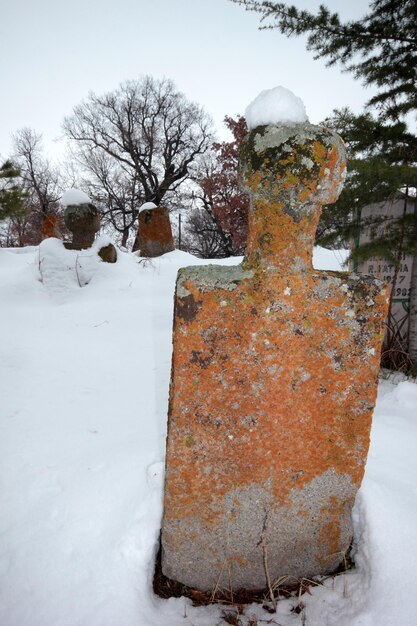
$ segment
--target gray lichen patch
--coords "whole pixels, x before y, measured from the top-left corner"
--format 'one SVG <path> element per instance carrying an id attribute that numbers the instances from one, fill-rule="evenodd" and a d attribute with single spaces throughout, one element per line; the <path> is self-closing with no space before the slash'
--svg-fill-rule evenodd
<path id="1" fill-rule="evenodd" d="M 273 125 L 259 127 L 250 132 L 242 144 L 240 158 L 240 171 L 243 188 L 254 198 L 267 199 L 281 199 L 288 207 L 285 212 L 295 216 L 302 208 L 303 214 L 311 214 L 311 207 L 304 209 L 303 205 L 309 202 L 320 205 L 335 202 L 341 190 L 341 183 L 345 175 L 345 148 L 342 140 L 327 128 L 315 126 L 307 123 L 289 126 Z"/>
<path id="2" fill-rule="evenodd" d="M 290 501 L 300 509 L 306 509 L 310 510 L 315 509 L 319 512 L 334 498 L 341 502 L 345 502 L 355 497 L 357 489 L 357 485 L 353 485 L 350 474 L 339 474 L 331 467 L 319 476 L 315 477 L 300 490 L 295 488 L 289 495 Z"/>
<path id="3" fill-rule="evenodd" d="M 297 143 L 316 140 L 318 127 L 308 123 L 289 125 L 272 125 L 259 128 L 253 131 L 254 135 L 253 144 L 254 150 L 259 154 L 270 148 L 274 148 L 288 143 L 290 139 L 297 137 Z M 326 134 L 330 136 L 330 132 L 320 128 L 321 133 L 325 138 Z M 310 168 L 313 164 L 312 161 Z"/>
<path id="4" fill-rule="evenodd" d="M 200 292 L 205 293 L 217 289 L 228 291 L 233 291 L 242 280 L 252 278 L 254 274 L 253 271 L 243 269 L 242 265 L 229 266 L 206 265 L 208 266 L 188 267 L 179 270 L 177 281 L 176 293 L 178 297 L 183 298 L 190 294 L 189 290 L 184 286 L 190 280 Z"/>
<path id="5" fill-rule="evenodd" d="M 323 300 L 331 296 L 337 291 L 344 293 L 348 297 L 350 305 L 354 307 L 358 304 L 362 307 L 364 303 L 370 308 L 374 303 L 374 299 L 382 292 L 383 294 L 386 288 L 382 281 L 372 276 L 360 275 L 346 272 L 326 271 L 315 271 L 316 280 L 314 288 L 314 292 Z"/>
<path id="6" fill-rule="evenodd" d="M 369 304 L 369 299 L 377 296 L 381 292 L 386 291 L 386 287 L 383 281 L 369 275 L 360 275 L 351 273 L 348 276 L 346 283 L 348 288 L 347 292 L 352 294 L 352 297 L 360 302 L 364 301 Z"/>
<path id="7" fill-rule="evenodd" d="M 327 272 L 316 272 L 315 274 L 317 278 L 314 285 L 314 292 L 321 300 L 325 300 L 333 294 L 335 290 L 340 289 L 342 285 L 342 274 L 338 275 L 337 273 L 330 274 Z"/>
<path id="8" fill-rule="evenodd" d="M 78 214 L 82 215 L 86 213 L 90 213 L 92 212 L 95 214 L 97 211 L 94 206 L 90 203 L 82 203 L 80 204 L 71 204 L 66 206 L 64 213 L 69 215 L 72 214 Z"/>
<path id="9" fill-rule="evenodd" d="M 305 272 L 307 271 L 311 271 L 312 262 L 310 258 L 308 262 L 304 259 L 298 256 L 295 256 L 290 268 L 292 272 L 299 273 Z"/>
<path id="10" fill-rule="evenodd" d="M 339 475 L 332 467 L 302 487 L 297 489 L 297 481 L 303 479 L 303 471 L 294 466 L 292 473 L 294 486 L 289 495 L 289 503 L 279 503 L 271 490 L 272 481 L 236 488 L 225 495 L 222 502 L 213 509 L 213 514 L 222 518 L 221 524 L 213 527 L 204 525 L 200 519 L 190 518 L 187 522 L 187 533 L 175 522 L 166 527 L 163 539 L 164 548 L 163 571 L 169 577 L 200 589 L 210 590 L 217 584 L 219 588 L 246 589 L 264 588 L 267 584 L 264 565 L 266 554 L 271 581 L 286 576 L 295 578 L 329 573 L 338 566 L 349 547 L 352 537 L 351 509 L 357 489 L 347 474 Z M 170 543 L 187 543 L 187 549 L 174 554 Z M 318 539 L 329 534 L 328 541 Z"/>
<path id="11" fill-rule="evenodd" d="M 330 151 L 337 137 L 327 129 L 306 123 L 289 126 L 272 125 L 259 127 L 250 132 L 243 142 L 241 148 L 240 168 L 244 178 L 245 169 L 256 171 L 263 169 L 267 163 L 278 165 L 281 160 L 284 164 L 292 153 L 297 153 L 299 157 L 298 167 L 305 170 L 305 175 L 316 176 L 318 172 L 315 161 L 312 157 L 311 147 L 318 139 Z M 337 138 L 339 144 L 341 139 Z"/>

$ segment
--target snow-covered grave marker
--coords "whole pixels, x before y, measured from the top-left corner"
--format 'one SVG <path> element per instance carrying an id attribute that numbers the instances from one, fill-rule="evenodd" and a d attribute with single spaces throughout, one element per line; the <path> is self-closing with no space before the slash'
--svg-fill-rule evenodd
<path id="1" fill-rule="evenodd" d="M 72 234 L 72 242 L 63 244 L 69 250 L 83 250 L 91 248 L 93 246 L 96 234 L 100 228 L 100 212 L 92 203 L 88 195 L 80 190 L 72 188 L 66 191 L 61 198 L 61 203 L 64 208 L 64 214 L 65 224 Z M 98 254 L 104 262 L 113 263 L 117 261 L 117 252 L 115 246 L 110 242 L 98 250 Z"/>
<path id="2" fill-rule="evenodd" d="M 90 248 L 93 244 L 95 236 L 100 227 L 100 213 L 92 203 L 88 195 L 81 191 L 76 189 L 69 189 L 63 195 L 61 199 L 61 203 L 65 210 L 64 213 L 65 224 L 72 234 L 72 243 L 67 243 L 66 248 L 71 249 L 79 250 Z"/>
<path id="3" fill-rule="evenodd" d="M 258 589 L 283 576 L 302 578 L 332 572 L 343 560 L 352 539 L 351 509 L 362 479 L 367 455 L 387 300 L 385 287 L 374 278 L 313 270 L 312 259 L 314 237 L 322 205 L 337 201 L 345 175 L 345 151 L 342 139 L 327 129 L 308 124 L 303 105 L 292 93 L 282 88 L 263 93 L 246 112 L 250 131 L 241 149 L 241 178 L 252 200 L 246 258 L 239 267 L 204 266 L 180 269 L 176 287 L 164 505 L 162 529 L 162 570 L 166 576 L 203 591 L 215 589 Z"/>
<path id="4" fill-rule="evenodd" d="M 151 202 L 146 202 L 141 207 L 139 213 L 139 221 L 138 234 L 134 246 L 134 250 L 137 250 L 140 255 L 144 257 L 157 257 L 174 250 L 174 244 L 172 231 L 168 209 L 164 207 L 159 207 Z"/>

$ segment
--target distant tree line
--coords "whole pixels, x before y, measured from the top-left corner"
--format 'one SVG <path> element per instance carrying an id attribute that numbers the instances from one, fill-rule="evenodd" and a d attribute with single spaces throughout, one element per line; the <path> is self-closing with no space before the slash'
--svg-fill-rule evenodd
<path id="1" fill-rule="evenodd" d="M 240 193 L 237 177 L 237 162 L 240 143 L 246 131 L 245 118 L 224 118 L 233 140 L 215 144 L 210 120 L 202 108 L 186 99 L 170 80 L 144 79 L 124 82 L 114 91 L 101 95 L 91 94 L 65 119 L 63 127 L 70 147 L 71 159 L 58 170 L 43 154 L 40 136 L 34 130 L 24 129 L 15 133 L 14 152 L 3 166 L 14 170 L 13 177 L 2 177 L 0 245 L 24 245 L 37 242 L 47 234 L 64 232 L 58 199 L 66 186 L 78 186 L 88 193 L 103 215 L 103 226 L 115 234 L 120 245 L 136 250 L 138 209 L 145 202 L 164 203 L 172 210 L 188 209 L 184 221 L 183 245 L 199 256 L 227 256 L 244 253 L 247 225 L 248 199 Z M 364 113 L 357 115 L 346 109 L 334 111 L 324 122 L 342 135 L 347 145 L 349 157 L 349 175 L 339 201 L 331 207 L 325 207 L 317 234 L 317 241 L 328 246 L 347 245 L 363 225 L 360 218 L 361 207 L 405 190 L 406 198 L 416 186 L 417 138 L 407 127 L 406 116 L 415 113 L 417 105 L 417 29 L 415 17 L 415 0 L 373 0 L 370 12 L 358 21 L 344 22 L 322 5 L 316 14 L 290 5 L 263 0 L 231 0 L 261 14 L 263 28 L 276 28 L 288 36 L 307 35 L 307 47 L 330 65 L 339 64 L 366 84 L 377 88 Z M 404 216 L 386 237 L 360 250 L 364 259 L 383 247 L 393 260 L 407 250 L 415 255 L 417 247 L 417 226 L 412 217 Z M 13 193 L 16 210 L 10 213 Z"/>
<path id="2" fill-rule="evenodd" d="M 99 96 L 91 93 L 64 122 L 64 130 L 71 149 L 71 162 L 59 172 L 43 155 L 39 134 L 26 128 L 15 134 L 15 154 L 2 166 L 0 184 L 0 245 L 24 245 L 37 242 L 46 234 L 64 232 L 58 199 L 64 187 L 78 186 L 88 193 L 103 214 L 103 226 L 117 235 L 119 244 L 134 250 L 137 246 L 137 226 L 138 210 L 143 202 L 165 203 L 171 211 L 187 208 L 182 244 L 187 250 L 204 257 L 237 255 L 244 252 L 247 226 L 248 200 L 240 192 L 237 176 L 237 163 L 240 143 L 246 131 L 245 119 L 226 117 L 225 122 L 233 137 L 230 142 L 215 143 L 209 118 L 202 108 L 186 100 L 171 81 L 146 77 L 137 81 L 128 81 L 112 92 Z M 348 246 L 360 230 L 371 225 L 362 218 L 362 210 L 367 204 L 395 197 L 401 190 L 405 206 L 412 205 L 417 184 L 417 136 L 409 127 L 410 118 L 417 111 L 417 29 L 415 0 L 373 0 L 367 13 L 362 19 L 344 22 L 324 5 L 315 13 L 285 3 L 266 0 L 230 0 L 260 14 L 263 28 L 276 28 L 287 36 L 307 35 L 307 48 L 330 65 L 338 64 L 366 85 L 376 88 L 363 113 L 355 114 L 348 109 L 335 110 L 324 122 L 342 135 L 348 147 L 349 171 L 344 189 L 337 203 L 324 209 L 317 233 L 317 242 L 332 247 Z M 417 255 L 417 214 L 404 210 L 403 214 L 386 229 L 375 229 L 379 234 L 355 253 L 364 259 L 380 254 L 398 267 L 404 254 Z M 416 263 L 413 288 L 417 292 L 417 267 Z"/>
<path id="3" fill-rule="evenodd" d="M 64 131 L 70 146 L 70 160 L 59 171 L 44 156 L 39 135 L 28 128 L 16 132 L 14 154 L 0 167 L 0 245 L 25 245 L 38 243 L 44 235 L 65 234 L 58 200 L 64 188 L 76 186 L 86 191 L 101 211 L 103 228 L 111 230 L 120 245 L 136 250 L 137 244 L 137 223 L 139 207 L 145 202 L 164 203 L 172 212 L 186 209 L 181 243 L 186 250 L 203 257 L 222 257 L 244 253 L 247 229 L 248 199 L 240 192 L 237 174 L 237 164 L 240 144 L 247 130 L 244 117 L 225 117 L 225 124 L 233 136 L 230 142 L 215 143 L 210 120 L 202 108 L 186 99 L 171 81 L 147 78 L 125 82 L 112 92 L 99 96 L 91 93 L 64 122 Z M 287 36 L 307 35 L 307 46 L 317 58 L 324 58 L 329 65 L 337 64 L 367 85 L 377 88 L 362 114 L 355 114 L 346 107 L 335 111 L 323 122 L 343 136 L 347 146 L 349 173 L 342 193 L 337 203 L 324 209 L 317 233 L 317 243 L 331 247 L 349 246 L 360 230 L 373 225 L 363 219 L 362 209 L 369 204 L 395 197 L 401 192 L 405 208 L 413 203 L 417 181 L 417 136 L 408 126 L 417 109 L 417 29 L 415 0 L 372 0 L 368 13 L 362 19 L 345 22 L 323 5 L 315 14 L 285 3 L 266 0 L 230 0 L 260 14 L 263 28 L 275 28 Z M 376 235 L 355 253 L 362 259 L 382 255 L 398 268 L 404 254 L 417 255 L 417 215 L 405 209 L 403 214 Z M 413 304 L 409 315 L 417 320 L 417 262 L 412 279 Z M 417 361 L 417 341 L 412 358 Z"/>
<path id="4" fill-rule="evenodd" d="M 72 114 L 64 120 L 63 128 L 68 141 L 70 153 L 68 161 L 59 169 L 45 157 L 40 135 L 31 129 L 25 128 L 14 133 L 14 154 L 1 166 L 0 199 L 0 245 L 5 246 L 21 246 L 39 243 L 43 236 L 54 234 L 65 234 L 59 199 L 65 188 L 75 186 L 84 190 L 101 211 L 103 227 L 113 232 L 122 246 L 137 249 L 137 224 L 139 209 L 144 202 L 167 205 L 170 210 L 185 208 L 198 208 L 198 199 L 202 194 L 200 184 L 201 173 L 211 159 L 215 159 L 214 137 L 211 120 L 201 107 L 188 101 L 169 79 L 159 81 L 147 76 L 142 79 L 121 84 L 118 89 L 100 96 L 92 94 L 74 109 Z"/>

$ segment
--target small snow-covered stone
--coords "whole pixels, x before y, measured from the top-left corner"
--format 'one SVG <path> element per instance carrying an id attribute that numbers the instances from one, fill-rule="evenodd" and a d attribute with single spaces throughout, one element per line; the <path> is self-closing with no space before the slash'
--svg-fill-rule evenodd
<path id="1" fill-rule="evenodd" d="M 276 87 L 268 90 L 263 90 L 248 106 L 245 111 L 245 118 L 250 131 L 258 126 L 273 124 L 294 124 L 308 122 L 308 119 L 303 101 L 289 90 L 281 86 Z"/>
<path id="2" fill-rule="evenodd" d="M 140 207 L 139 212 L 141 212 L 145 210 L 149 210 L 153 209 L 158 208 L 157 205 L 152 202 L 146 202 Z"/>
<path id="3" fill-rule="evenodd" d="M 64 193 L 61 199 L 62 206 L 66 207 L 71 205 L 75 205 L 86 204 L 91 203 L 91 199 L 87 194 L 82 191 L 77 189 L 71 188 Z"/>

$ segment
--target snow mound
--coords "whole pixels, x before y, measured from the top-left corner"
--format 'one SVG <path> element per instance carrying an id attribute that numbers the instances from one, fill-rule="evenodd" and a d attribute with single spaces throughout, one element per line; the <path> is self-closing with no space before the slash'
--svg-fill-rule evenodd
<path id="1" fill-rule="evenodd" d="M 417 385 L 414 383 L 408 381 L 400 382 L 394 391 L 394 397 L 396 402 L 403 405 L 404 408 L 408 408 L 415 409 L 417 406 Z"/>
<path id="2" fill-rule="evenodd" d="M 76 205 L 85 204 L 91 203 L 91 199 L 87 194 L 82 191 L 77 189 L 71 188 L 64 193 L 61 199 L 61 203 L 64 207 L 72 205 Z"/>
<path id="3" fill-rule="evenodd" d="M 70 294 L 70 292 L 86 285 L 90 282 L 96 272 L 101 261 L 94 249 L 82 250 L 67 250 L 61 240 L 54 238 L 49 238 L 42 241 L 39 247 L 39 257 L 34 261 L 38 267 L 41 281 L 50 295 L 59 299 Z"/>
<path id="4" fill-rule="evenodd" d="M 145 210 L 149 210 L 153 209 L 158 208 L 157 205 L 152 202 L 146 202 L 140 207 L 139 212 L 141 212 Z"/>
<path id="5" fill-rule="evenodd" d="M 281 86 L 276 87 L 268 90 L 263 90 L 248 106 L 245 111 L 245 118 L 250 131 L 258 126 L 273 124 L 295 124 L 308 122 L 308 119 L 303 101 L 289 90 Z"/>
<path id="6" fill-rule="evenodd" d="M 195 607 L 188 598 L 160 599 L 152 593 L 152 579 L 161 523 L 172 342 L 173 297 L 178 268 L 188 265 L 229 265 L 241 262 L 241 257 L 204 261 L 177 249 L 145 264 L 133 253 L 118 253 L 117 264 L 104 263 L 94 253 L 110 240 L 101 236 L 88 251 L 67 250 L 59 239 L 47 239 L 38 247 L 0 250 L 0 326 L 1 330 L 0 378 L 3 383 L 0 416 L 0 625 L 8 626 L 211 626 L 222 623 L 223 605 Z M 322 626 L 412 626 L 416 625 L 415 558 L 417 551 L 417 456 L 414 449 L 417 438 L 417 384 L 396 376 L 380 383 L 364 480 L 353 513 L 355 531 L 354 554 L 356 567 L 309 589 L 301 598 L 281 598 L 273 617 L 260 605 L 247 605 L 239 623 Z M 337 263 L 336 252 L 315 248 L 315 266 Z"/>
<path id="7" fill-rule="evenodd" d="M 35 266 L 38 270 L 40 279 L 52 299 L 63 302 L 77 290 L 90 284 L 97 274 L 108 272 L 109 264 L 103 262 L 98 253 L 100 249 L 112 243 L 111 238 L 106 235 L 101 235 L 96 240 L 91 248 L 82 250 L 72 250 L 66 249 L 62 241 L 55 238 L 46 238 L 39 246 L 39 252 L 35 259 Z"/>

